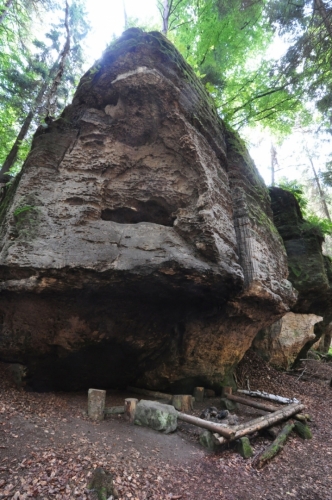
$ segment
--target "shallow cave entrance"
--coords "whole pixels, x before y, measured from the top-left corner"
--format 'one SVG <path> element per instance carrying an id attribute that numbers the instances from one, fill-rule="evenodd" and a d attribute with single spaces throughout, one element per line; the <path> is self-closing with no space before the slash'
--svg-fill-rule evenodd
<path id="1" fill-rule="evenodd" d="M 148 222 L 166 226 L 172 227 L 174 223 L 175 217 L 171 215 L 172 211 L 165 202 L 162 202 L 158 200 L 150 200 L 146 202 L 136 201 L 129 206 L 116 208 L 117 209 L 106 209 L 102 210 L 101 217 L 102 220 L 111 221 L 123 224 L 136 224 L 142 222 Z"/>

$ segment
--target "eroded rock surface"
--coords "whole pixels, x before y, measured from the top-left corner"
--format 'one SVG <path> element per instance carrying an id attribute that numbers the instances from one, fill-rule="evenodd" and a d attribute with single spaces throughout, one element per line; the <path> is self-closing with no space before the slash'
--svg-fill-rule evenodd
<path id="1" fill-rule="evenodd" d="M 32 384 L 56 388 L 109 387 L 136 383 L 152 388 L 186 390 L 198 385 L 218 387 L 245 353 L 257 332 L 285 314 L 295 299 L 294 291 L 287 279 L 287 261 L 282 241 L 273 224 L 268 192 L 239 138 L 224 127 L 201 83 L 173 46 L 160 34 L 131 29 L 126 32 L 82 78 L 72 104 L 45 130 L 38 130 L 22 173 L 10 189 L 2 206 L 1 254 L 0 354 L 2 359 L 27 364 Z"/>
<path id="2" fill-rule="evenodd" d="M 332 320 L 332 262 L 328 256 L 323 255 L 322 246 L 324 238 L 319 229 L 303 219 L 299 205 L 293 194 L 280 188 L 274 187 L 270 189 L 270 193 L 275 225 L 283 239 L 287 253 L 289 270 L 289 279 L 299 293 L 298 298 L 292 309 L 293 313 L 306 314 L 314 314 L 323 317 L 323 321 L 316 324 L 314 330 L 315 336 L 305 344 L 299 353 L 298 358 L 305 358 L 309 348 L 322 337 L 325 331 L 329 331 L 329 325 Z"/>
<path id="3" fill-rule="evenodd" d="M 273 366 L 287 370 L 291 368 L 299 353 L 306 343 L 315 339 L 314 328 L 315 324 L 321 322 L 324 318 L 311 314 L 296 314 L 288 311 L 282 318 L 272 325 L 262 330 L 256 337 L 253 344 L 256 351 L 267 361 Z"/>

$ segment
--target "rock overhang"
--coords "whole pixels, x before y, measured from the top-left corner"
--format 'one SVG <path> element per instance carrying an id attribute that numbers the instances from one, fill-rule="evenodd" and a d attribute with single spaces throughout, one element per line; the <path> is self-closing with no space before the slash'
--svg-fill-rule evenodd
<path id="1" fill-rule="evenodd" d="M 161 34 L 132 29 L 125 33 L 83 77 L 71 105 L 47 128 L 36 132 L 31 151 L 19 179 L 7 194 L 3 220 L 1 256 L 2 324 L 7 337 L 0 346 L 3 356 L 31 360 L 31 345 L 35 345 L 34 358 L 49 356 L 56 370 L 57 362 L 63 371 L 69 370 L 70 360 L 81 352 L 96 369 L 96 363 L 86 350 L 107 351 L 109 362 L 119 356 L 119 351 L 135 353 L 129 377 L 119 377 L 119 383 L 132 382 L 135 378 L 152 386 L 176 384 L 183 380 L 215 384 L 239 361 L 259 329 L 283 315 L 296 298 L 287 278 L 287 263 L 283 244 L 273 224 L 267 191 L 245 149 L 235 134 L 225 128 L 204 88 L 174 47 Z M 46 312 L 37 322 L 27 310 L 37 305 Z M 103 384 L 115 384 L 116 377 L 105 376 Z M 14 322 L 17 335 L 8 333 Z M 64 307 L 64 297 L 71 307 Z M 99 384 L 104 379 L 100 369 Z"/>

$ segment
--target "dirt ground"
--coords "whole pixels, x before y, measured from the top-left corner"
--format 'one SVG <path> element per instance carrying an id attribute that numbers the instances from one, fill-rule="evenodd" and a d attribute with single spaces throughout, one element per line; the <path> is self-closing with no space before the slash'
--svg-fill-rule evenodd
<path id="1" fill-rule="evenodd" d="M 299 371 L 295 377 L 275 371 L 254 355 L 245 357 L 237 372 L 237 381 L 239 385 L 299 399 L 306 405 L 306 411 L 314 417 L 311 425 L 313 440 L 305 441 L 292 434 L 282 452 L 262 470 L 257 471 L 253 466 L 253 458 L 271 442 L 263 435 L 254 436 L 251 440 L 255 456 L 245 460 L 230 447 L 216 453 L 209 452 L 199 444 L 199 430 L 195 427 L 182 423 L 174 434 L 166 435 L 130 424 L 121 416 L 112 416 L 99 423 L 90 422 L 86 415 L 88 393 L 35 393 L 17 389 L 9 379 L 6 365 L 0 363 L 0 498 L 23 499 L 96 499 L 96 494 L 85 489 L 95 467 L 101 467 L 112 474 L 121 500 L 164 500 L 195 499 L 250 500 L 263 499 L 332 500 L 332 388 L 319 377 L 303 380 Z M 130 392 L 107 391 L 107 406 L 122 405 L 125 397 L 136 397 Z M 264 413 L 239 404 L 237 414 L 241 422 Z M 202 409 L 219 405 L 219 398 L 213 398 L 196 405 L 193 414 L 199 415 Z"/>

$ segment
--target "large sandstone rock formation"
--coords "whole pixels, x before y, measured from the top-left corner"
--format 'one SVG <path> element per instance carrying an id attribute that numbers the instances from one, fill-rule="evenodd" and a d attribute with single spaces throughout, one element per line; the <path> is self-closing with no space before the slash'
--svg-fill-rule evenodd
<path id="1" fill-rule="evenodd" d="M 273 223 L 268 192 L 239 138 L 223 125 L 201 83 L 173 46 L 160 34 L 131 29 L 126 32 L 82 78 L 72 103 L 48 129 L 38 130 L 23 170 L 8 192 L 1 210 L 1 254 L 0 354 L 2 360 L 28 364 L 31 384 L 65 388 L 121 386 L 135 383 L 154 388 L 188 389 L 196 385 L 220 385 L 247 350 L 257 332 L 285 314 L 296 297 L 287 277 L 287 261 L 282 241 Z"/>
<path id="2" fill-rule="evenodd" d="M 315 339 L 314 328 L 315 324 L 321 322 L 324 318 L 311 314 L 296 314 L 288 311 L 282 318 L 272 325 L 262 330 L 255 338 L 253 344 L 254 349 L 267 361 L 273 366 L 287 370 L 291 368 L 301 349 L 309 342 Z"/>
<path id="3" fill-rule="evenodd" d="M 293 194 L 278 187 L 270 188 L 271 204 L 274 216 L 274 222 L 283 239 L 287 254 L 289 270 L 289 279 L 299 293 L 298 299 L 292 308 L 293 313 L 306 314 L 314 314 L 323 317 L 323 321 L 316 324 L 314 330 L 315 336 L 306 343 L 298 354 L 298 359 L 306 357 L 306 353 L 311 346 L 321 338 L 325 331 L 328 337 L 330 329 L 329 325 L 332 320 L 332 264 L 331 259 L 323 254 L 322 250 L 323 236 L 318 228 L 304 220 L 299 205 Z"/>

